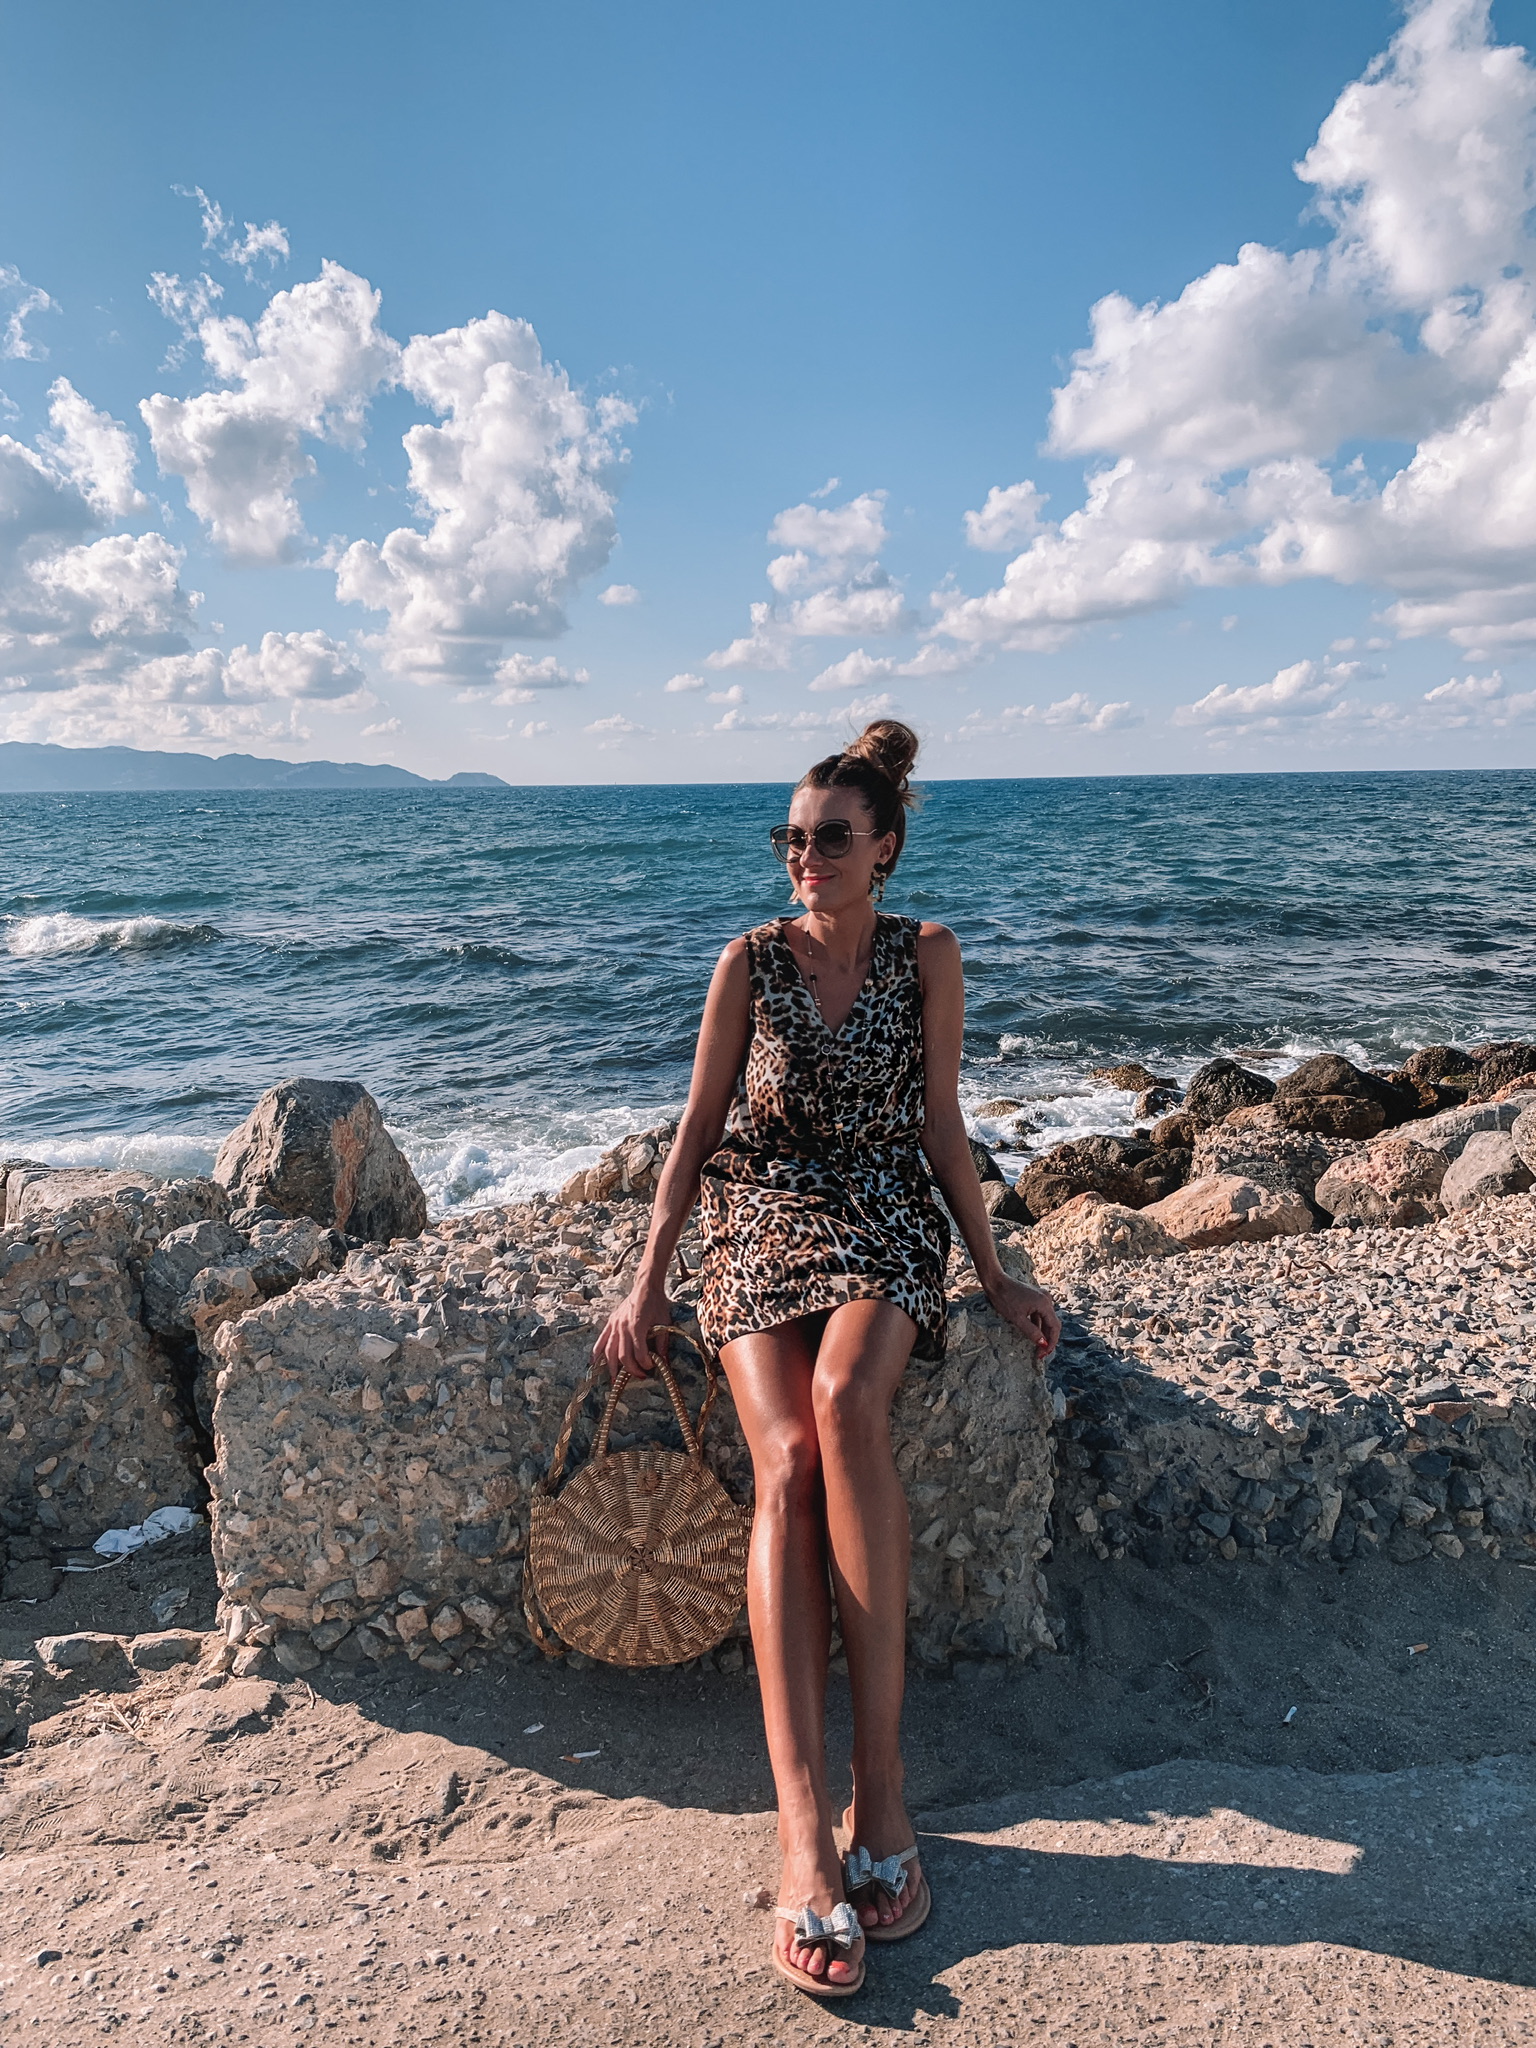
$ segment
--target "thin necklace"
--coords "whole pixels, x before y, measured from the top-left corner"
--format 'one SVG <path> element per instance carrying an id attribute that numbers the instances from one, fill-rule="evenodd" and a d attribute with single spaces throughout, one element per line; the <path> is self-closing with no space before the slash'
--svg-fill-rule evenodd
<path id="1" fill-rule="evenodd" d="M 819 982 L 814 966 L 814 955 L 812 949 L 816 942 L 807 921 L 804 927 L 807 946 L 807 980 L 818 1014 L 826 1021 L 819 989 Z M 870 936 L 870 949 L 868 954 L 856 954 L 854 964 L 856 970 L 862 963 L 867 971 L 872 952 L 874 933 L 872 929 Z M 823 941 L 822 950 L 827 951 Z"/>

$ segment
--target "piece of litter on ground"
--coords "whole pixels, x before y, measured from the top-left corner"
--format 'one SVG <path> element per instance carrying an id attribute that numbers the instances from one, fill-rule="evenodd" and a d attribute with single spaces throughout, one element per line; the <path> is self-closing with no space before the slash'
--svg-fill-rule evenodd
<path id="1" fill-rule="evenodd" d="M 184 1507 L 171 1505 L 156 1509 L 141 1524 L 121 1529 L 110 1529 L 97 1539 L 92 1547 L 97 1554 L 108 1557 L 125 1555 L 175 1534 L 181 1534 L 201 1525 L 202 1518 Z"/>
<path id="2" fill-rule="evenodd" d="M 1427 1653 L 1430 1644 L 1426 1643 L 1420 1643 L 1409 1646 L 1408 1654 L 1411 1656 Z"/>
<path id="3" fill-rule="evenodd" d="M 601 1756 L 601 1748 L 587 1751 L 563 1754 L 561 1761 L 576 1761 L 589 1760 Z"/>
<path id="4" fill-rule="evenodd" d="M 524 1728 L 522 1732 L 526 1735 L 529 1735 L 543 1731 L 545 1724 L 541 1723 L 534 1723 Z"/>
<path id="5" fill-rule="evenodd" d="M 171 1619 L 187 1605 L 190 1597 L 190 1589 L 186 1587 L 167 1587 L 155 1596 L 149 1603 L 151 1615 L 158 1627 L 165 1628 Z"/>
<path id="6" fill-rule="evenodd" d="M 771 1895 L 765 1886 L 749 1889 L 743 1893 L 743 1902 L 747 1907 L 757 1910 L 766 1909 L 772 1902 Z"/>
<path id="7" fill-rule="evenodd" d="M 1297 1706 L 1291 1706 L 1284 1716 L 1282 1725 L 1288 1725 L 1293 1722 L 1298 1711 Z"/>

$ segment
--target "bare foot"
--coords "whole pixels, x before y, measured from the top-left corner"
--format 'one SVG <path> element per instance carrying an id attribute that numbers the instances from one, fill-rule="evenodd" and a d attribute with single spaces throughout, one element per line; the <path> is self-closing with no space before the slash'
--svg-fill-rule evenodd
<path id="1" fill-rule="evenodd" d="M 872 1793 L 861 1799 L 856 1789 L 854 1800 L 844 1814 L 844 1826 L 850 1842 L 868 1850 L 872 1859 L 877 1862 L 910 1846 L 915 1840 L 915 1832 L 899 1793 L 881 1799 Z M 869 1888 L 856 1908 L 861 1925 L 867 1928 L 896 1925 L 919 1893 L 922 1863 L 916 1858 L 906 1865 L 907 1882 L 899 1898 L 891 1899 L 876 1885 Z"/>
<path id="2" fill-rule="evenodd" d="M 824 1919 L 830 1915 L 835 1905 L 845 1897 L 840 1867 L 829 1838 L 825 1848 L 785 1856 L 778 1903 L 796 1913 L 808 1905 Z M 858 1976 L 863 1950 L 862 1938 L 848 1952 L 833 1951 L 830 1958 L 825 1950 L 805 1947 L 795 1939 L 793 1924 L 780 1918 L 776 1920 L 775 1945 L 781 1957 L 794 1968 L 834 1985 L 851 1982 Z"/>

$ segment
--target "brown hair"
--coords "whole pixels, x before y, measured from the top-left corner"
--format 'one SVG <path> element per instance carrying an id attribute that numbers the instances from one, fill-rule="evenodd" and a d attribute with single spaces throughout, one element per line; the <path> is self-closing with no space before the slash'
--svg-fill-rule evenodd
<path id="1" fill-rule="evenodd" d="M 893 831 L 897 844 L 889 862 L 876 869 L 877 883 L 882 884 L 894 870 L 905 842 L 906 812 L 916 806 L 918 794 L 911 789 L 909 779 L 919 748 L 919 739 L 909 726 L 888 718 L 871 723 L 840 753 L 825 757 L 807 771 L 795 788 L 848 788 L 857 791 L 871 812 L 875 831 L 882 836 Z"/>

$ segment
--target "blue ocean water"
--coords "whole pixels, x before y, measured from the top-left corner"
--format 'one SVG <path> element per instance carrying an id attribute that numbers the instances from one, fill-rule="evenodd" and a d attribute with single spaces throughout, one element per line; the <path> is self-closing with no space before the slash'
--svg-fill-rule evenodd
<path id="1" fill-rule="evenodd" d="M 439 1210 L 508 1199 L 555 1184 L 618 1136 L 677 1106 L 684 1095 L 701 1000 L 716 953 L 730 937 L 789 906 L 765 834 L 784 816 L 787 788 L 754 786 L 0 797 L 0 1153 L 170 1171 L 200 1170 L 267 1084 L 290 1073 L 356 1078 L 373 1090 Z M 1531 861 L 1536 773 L 1510 771 L 993 781 L 931 785 L 885 907 L 949 923 L 963 942 L 970 990 L 963 1099 L 1027 1098 L 1044 1122 L 1035 1142 L 1129 1126 L 1133 1097 L 1089 1081 L 1090 1067 L 1132 1057 L 1180 1078 L 1213 1054 L 1238 1050 L 1273 1072 L 1321 1047 L 1384 1063 L 1424 1042 L 1532 1035 L 1536 1017 Z"/>

